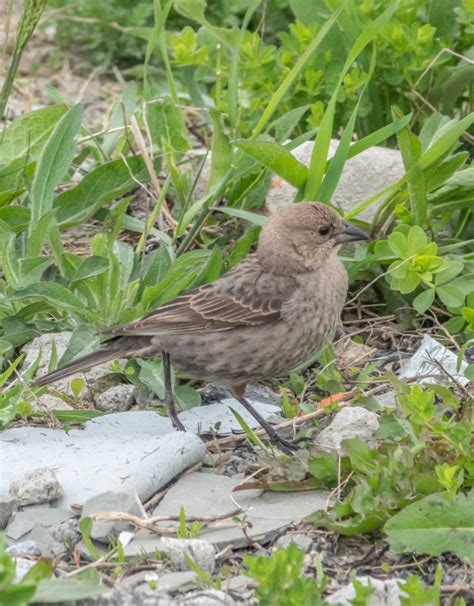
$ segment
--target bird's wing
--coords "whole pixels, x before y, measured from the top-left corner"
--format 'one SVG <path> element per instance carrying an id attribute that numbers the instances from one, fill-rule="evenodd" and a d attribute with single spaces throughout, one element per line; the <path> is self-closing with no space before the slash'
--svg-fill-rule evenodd
<path id="1" fill-rule="evenodd" d="M 271 274 L 263 270 L 252 254 L 249 259 L 215 282 L 192 290 L 161 306 L 153 312 L 134 322 L 105 331 L 115 335 L 157 335 L 170 333 L 177 334 L 202 331 L 222 331 L 245 326 L 254 326 L 279 320 L 283 304 L 292 296 L 297 282 L 290 276 Z"/>

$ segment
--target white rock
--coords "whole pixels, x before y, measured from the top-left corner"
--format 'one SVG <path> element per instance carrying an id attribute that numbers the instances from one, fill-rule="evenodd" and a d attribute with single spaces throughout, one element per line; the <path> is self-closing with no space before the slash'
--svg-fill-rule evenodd
<path id="1" fill-rule="evenodd" d="M 133 495 L 125 493 L 115 493 L 107 490 L 107 492 L 97 495 L 86 501 L 83 505 L 81 519 L 93 515 L 91 514 L 112 512 L 129 513 L 133 515 L 140 516 L 140 510 Z M 118 534 L 131 528 L 131 525 L 125 522 L 101 520 L 94 520 L 92 525 L 91 534 L 92 538 L 101 542 L 108 543 L 109 538 L 118 536 Z"/>
<path id="2" fill-rule="evenodd" d="M 341 409 L 336 415 L 328 427 L 321 431 L 317 438 L 317 446 L 322 450 L 329 452 L 334 452 L 341 456 L 345 453 L 341 442 L 348 439 L 358 438 L 368 443 L 374 443 L 374 434 L 379 428 L 378 416 L 373 412 L 367 410 L 361 407 L 350 407 L 348 406 Z"/>
<path id="3" fill-rule="evenodd" d="M 382 147 L 372 147 L 352 158 L 346 162 L 338 185 L 332 199 L 332 203 L 342 209 L 346 213 L 371 196 L 389 185 L 399 180 L 405 173 L 400 151 Z M 270 213 L 292 202 L 296 194 L 297 190 L 277 176 L 273 176 L 270 188 L 266 200 L 266 204 Z M 291 151 L 292 155 L 308 167 L 309 165 L 314 144 L 310 141 L 302 144 Z M 374 216 L 377 203 L 362 212 L 358 218 L 369 222 Z M 330 141 L 329 157 L 333 156 L 340 141 L 334 139 Z"/>
<path id="4" fill-rule="evenodd" d="M 214 572 L 216 551 L 213 545 L 205 540 L 197 539 L 182 539 L 167 537 L 162 537 L 141 531 L 139 531 L 136 535 L 134 540 L 123 550 L 126 557 L 134 556 L 146 553 L 156 553 L 157 551 L 169 558 L 177 569 L 182 571 L 187 570 L 191 570 L 185 555 L 190 557 L 199 567 L 211 573 Z"/>
<path id="5" fill-rule="evenodd" d="M 371 586 L 374 590 L 372 594 L 367 601 L 367 606 L 400 606 L 400 595 L 405 596 L 400 588 L 397 581 L 393 579 L 387 580 L 382 580 L 366 576 L 356 578 L 364 586 Z M 356 592 L 352 583 L 350 583 L 335 592 L 325 599 L 328 604 L 340 606 L 351 606 L 352 602 L 356 595 Z"/>
<path id="6" fill-rule="evenodd" d="M 468 365 L 463 359 L 459 373 L 457 369 L 457 355 L 442 345 L 437 341 L 428 335 L 424 335 L 419 347 L 409 360 L 405 362 L 399 374 L 399 378 L 416 378 L 418 384 L 429 383 L 450 383 L 451 380 L 447 374 L 442 372 L 439 367 L 434 361 L 436 361 L 459 383 L 464 386 L 468 384 L 469 380 L 463 374 Z"/>
<path id="7" fill-rule="evenodd" d="M 22 477 L 11 482 L 9 491 L 11 496 L 22 506 L 43 503 L 58 500 L 63 494 L 63 489 L 54 472 L 50 468 L 44 467 L 37 469 L 31 470 Z"/>
<path id="8" fill-rule="evenodd" d="M 182 499 L 184 492 L 179 485 L 189 486 L 184 475 L 170 490 L 173 494 L 161 510 L 159 505 L 153 515 L 178 515 L 182 505 L 188 517 L 202 516 L 207 501 L 208 509 L 212 516 L 229 515 L 228 519 L 219 521 L 219 527 L 202 529 L 198 537 L 213 544 L 219 550 L 231 545 L 236 548 L 247 546 L 247 536 L 260 543 L 269 542 L 277 532 L 288 525 L 301 520 L 315 511 L 326 507 L 328 494 L 318 490 L 295 493 L 286 493 L 268 492 L 261 494 L 257 491 L 252 491 L 251 497 L 239 492 L 232 494 L 235 503 L 232 511 L 225 499 L 219 499 L 220 509 L 213 506 L 213 494 L 210 490 L 206 493 L 205 486 L 199 491 L 195 490 Z M 158 540 L 156 535 L 146 530 L 140 530 L 132 541 L 124 550 L 126 557 L 142 553 L 153 553 Z M 219 476 L 212 474 L 199 474 L 208 477 L 207 484 L 208 488 L 219 482 Z M 243 510 L 239 515 L 234 513 L 239 507 Z M 244 524 L 245 534 L 242 530 Z"/>
<path id="9" fill-rule="evenodd" d="M 306 552 L 309 550 L 313 542 L 312 538 L 310 536 L 300 533 L 290 533 L 283 535 L 277 539 L 275 546 L 279 548 L 286 548 L 292 543 L 298 547 Z"/>
<path id="10" fill-rule="evenodd" d="M 15 569 L 15 573 L 14 584 L 19 583 L 31 569 L 35 564 L 36 562 L 33 560 L 22 558 L 13 558 L 16 565 Z"/>
<path id="11" fill-rule="evenodd" d="M 146 417 L 133 424 L 134 413 L 128 412 L 105 416 L 86 423 L 84 429 L 72 429 L 67 433 L 63 430 L 32 427 L 20 427 L 0 432 L 0 449 L 2 453 L 2 472 L 0 476 L 0 499 L 8 493 L 10 483 L 34 469 L 37 461 L 53 469 L 64 490 L 64 496 L 53 503 L 55 507 L 67 508 L 72 504 L 83 503 L 92 497 L 105 491 L 122 492 L 133 495 L 136 490 L 141 501 L 145 501 L 188 467 L 200 461 L 207 450 L 201 439 L 191 433 L 175 432 L 169 433 L 169 420 L 154 413 L 135 413 Z M 148 423 L 150 417 L 156 420 L 156 424 Z"/>
<path id="12" fill-rule="evenodd" d="M 135 387 L 130 384 L 120 384 L 111 387 L 96 396 L 95 404 L 97 409 L 104 412 L 109 413 L 124 412 L 130 409 L 130 408 L 134 402 L 134 397 Z"/>
<path id="13" fill-rule="evenodd" d="M 194 472 L 181 477 L 168 491 L 154 511 L 152 516 L 178 516 L 182 507 L 186 515 L 195 518 L 216 516 L 221 517 L 226 515 L 231 516 L 247 509 L 262 492 L 261 490 L 248 490 L 238 493 L 232 494 L 233 490 L 242 480 L 222 475 L 208 473 Z"/>
<path id="14" fill-rule="evenodd" d="M 41 555 L 41 552 L 34 540 L 29 539 L 27 540 L 12 544 L 12 545 L 5 549 L 5 552 L 9 555 L 15 557 L 36 557 Z"/>
<path id="15" fill-rule="evenodd" d="M 233 606 L 235 602 L 228 593 L 220 590 L 212 589 L 205 590 L 201 590 L 187 594 L 181 603 L 184 606 Z"/>

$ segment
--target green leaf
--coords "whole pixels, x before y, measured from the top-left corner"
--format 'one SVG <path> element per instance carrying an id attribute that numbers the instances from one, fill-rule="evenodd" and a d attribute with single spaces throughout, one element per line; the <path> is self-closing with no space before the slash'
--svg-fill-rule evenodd
<path id="1" fill-rule="evenodd" d="M 388 244 L 390 248 L 400 259 L 404 259 L 410 256 L 408 248 L 407 239 L 402 233 L 398 232 L 392 232 L 389 236 L 387 240 Z"/>
<path id="2" fill-rule="evenodd" d="M 317 511 L 306 518 L 307 522 L 312 524 L 316 527 L 323 527 L 333 532 L 346 536 L 354 536 L 372 531 L 381 527 L 385 520 L 385 514 L 381 512 L 379 515 L 375 514 L 359 514 L 339 520 L 335 519 L 333 515 L 321 511 Z"/>
<path id="3" fill-rule="evenodd" d="M 395 120 L 390 124 L 381 128 L 367 136 L 352 144 L 349 150 L 348 158 L 351 158 L 360 153 L 374 146 L 376 146 L 385 141 L 407 125 L 410 121 L 413 114 L 411 113 Z"/>
<path id="4" fill-rule="evenodd" d="M 101 595 L 107 591 L 107 586 L 98 583 L 94 581 L 83 579 L 77 579 L 73 577 L 61 578 L 41 581 L 34 596 L 34 602 L 43 603 L 53 603 L 83 600 L 96 597 Z"/>
<path id="5" fill-rule="evenodd" d="M 448 307 L 459 307 L 464 304 L 465 296 L 464 291 L 459 287 L 451 283 L 451 284 L 439 286 L 436 287 L 436 293 L 440 300 Z"/>
<path id="6" fill-rule="evenodd" d="M 99 343 L 99 338 L 95 330 L 92 326 L 84 324 L 79 324 L 73 331 L 66 349 L 59 362 L 58 367 L 63 366 L 75 358 L 92 352 L 98 349 Z"/>
<path id="7" fill-rule="evenodd" d="M 271 170 L 290 184 L 299 189 L 306 181 L 308 174 L 308 169 L 292 155 L 288 149 L 277 143 L 265 141 L 245 141 L 239 140 L 234 143 L 236 147 L 240 149 L 255 159 L 267 168 Z"/>
<path id="8" fill-rule="evenodd" d="M 52 132 L 40 155 L 31 191 L 31 212 L 30 235 L 35 229 L 42 216 L 52 209 L 54 188 L 62 181 L 74 157 L 75 149 L 74 139 L 80 128 L 82 117 L 82 108 L 79 104 L 69 110 L 59 121 Z M 31 253 L 37 255 L 41 253 L 40 249 Z"/>
<path id="9" fill-rule="evenodd" d="M 300 122 L 311 106 L 309 105 L 300 106 L 288 111 L 278 118 L 270 125 L 268 130 L 274 129 L 275 133 L 274 137 L 277 142 L 281 143 L 288 139 L 296 127 Z"/>
<path id="10" fill-rule="evenodd" d="M 435 285 L 439 286 L 451 280 L 456 276 L 461 273 L 464 267 L 464 263 L 457 259 L 450 259 L 448 267 L 436 274 L 435 279 Z"/>
<path id="11" fill-rule="evenodd" d="M 10 165 L 14 159 L 27 157 L 29 162 L 36 159 L 47 139 L 58 122 L 68 109 L 65 105 L 53 105 L 23 115 L 12 122 L 2 133 L 0 140 L 0 165 Z"/>
<path id="12" fill-rule="evenodd" d="M 65 228 L 80 224 L 90 218 L 104 205 L 118 198 L 136 187 L 137 181 L 145 183 L 149 181 L 149 175 L 141 156 L 126 157 L 126 162 L 120 159 L 103 164 L 90 172 L 82 179 L 78 185 L 59 194 L 54 201 L 54 207 L 57 211 L 56 217 L 60 227 Z"/>
<path id="13" fill-rule="evenodd" d="M 163 368 L 161 360 L 158 359 L 154 360 L 145 360 L 139 359 L 137 362 L 140 368 L 139 376 L 139 380 L 144 384 L 156 395 L 162 400 L 164 397 L 165 391 L 163 375 Z"/>
<path id="14" fill-rule="evenodd" d="M 318 14 L 321 4 L 319 0 L 290 0 L 289 3 L 292 11 L 297 19 L 306 25 L 312 23 L 318 19 Z"/>
<path id="15" fill-rule="evenodd" d="M 324 23 L 308 46 L 300 56 L 290 71 L 285 77 L 269 101 L 261 115 L 254 129 L 252 138 L 256 138 L 263 130 L 274 113 L 280 105 L 281 101 L 288 92 L 295 81 L 331 29 L 337 21 L 342 11 L 348 3 L 345 0 Z"/>
<path id="16" fill-rule="evenodd" d="M 186 127 L 180 109 L 175 105 L 170 97 L 163 97 L 155 102 L 147 104 L 147 119 L 152 139 L 155 144 L 159 149 L 163 149 L 163 139 L 168 143 L 173 150 L 180 152 L 186 152 L 190 147 L 186 137 Z"/>
<path id="17" fill-rule="evenodd" d="M 75 273 L 70 284 L 70 288 L 74 288 L 79 282 L 102 274 L 109 270 L 110 266 L 109 260 L 105 257 L 93 255 L 82 260 Z"/>
<path id="18" fill-rule="evenodd" d="M 19 206 L 11 206 L 6 208 L 0 208 L 0 220 L 6 223 L 12 231 L 14 231 L 17 233 L 22 231 L 28 226 L 30 219 L 31 214 L 29 209 Z"/>
<path id="19" fill-rule="evenodd" d="M 84 310 L 84 304 L 65 287 L 55 282 L 48 281 L 40 283 L 18 290 L 10 296 L 6 297 L 5 301 L 14 301 L 24 299 L 40 299 L 45 300 L 59 308 L 59 310 L 67 309 L 76 310 Z"/>
<path id="20" fill-rule="evenodd" d="M 456 143 L 459 138 L 474 122 L 474 112 L 459 121 L 453 121 L 454 123 L 449 125 L 443 133 L 421 156 L 419 160 L 419 164 L 422 169 L 424 169 L 430 166 L 445 154 Z"/>
<path id="21" fill-rule="evenodd" d="M 219 207 L 214 210 L 248 221 L 258 226 L 262 227 L 266 223 L 268 219 L 266 216 L 255 213 L 241 209 L 237 208 L 229 207 Z"/>
<path id="22" fill-rule="evenodd" d="M 474 493 L 472 489 L 467 495 L 459 494 L 455 498 L 450 498 L 445 494 L 433 494 L 407 507 L 388 520 L 384 527 L 391 549 L 396 553 L 415 552 L 438 556 L 446 552 L 452 552 L 461 558 L 466 558 L 474 565 Z"/>
<path id="23" fill-rule="evenodd" d="M 191 408 L 197 407 L 201 405 L 201 396 L 199 392 L 192 388 L 186 385 L 179 385 L 175 387 L 174 394 L 179 405 L 182 410 L 187 410 Z"/>
<path id="24" fill-rule="evenodd" d="M 398 6 L 399 2 L 391 2 L 385 11 L 365 27 L 354 43 L 347 57 L 330 100 L 325 110 L 313 148 L 309 169 L 308 179 L 305 188 L 304 197 L 308 200 L 316 200 L 322 181 L 325 170 L 330 141 L 332 134 L 335 111 L 338 95 L 347 73 L 356 59 L 364 49 L 384 27 L 390 19 Z M 346 3 L 342 3 L 341 8 L 345 7 Z"/>
<path id="25" fill-rule="evenodd" d="M 435 289 L 431 288 L 431 289 L 426 290 L 419 294 L 413 301 L 413 307 L 420 313 L 424 313 L 432 304 L 434 300 L 435 294 Z"/>
<path id="26" fill-rule="evenodd" d="M 19 259 L 20 278 L 18 282 L 18 287 L 24 287 L 39 281 L 46 270 L 53 262 L 53 258 L 48 256 L 39 256 L 41 257 L 25 258 Z"/>
<path id="27" fill-rule="evenodd" d="M 348 158 L 350 146 L 361 101 L 363 97 L 368 84 L 373 76 L 375 66 L 376 52 L 374 45 L 369 70 L 365 82 L 359 94 L 358 100 L 345 127 L 336 151 L 333 157 L 327 166 L 325 177 L 318 192 L 318 200 L 324 203 L 329 203 L 336 189 L 342 173 L 345 163 Z"/>
<path id="28" fill-rule="evenodd" d="M 207 189 L 208 193 L 212 191 L 223 177 L 228 173 L 232 160 L 232 150 L 227 136 L 224 132 L 221 123 L 220 115 L 215 111 L 210 112 L 213 125 L 213 132 L 211 150 L 211 164 Z"/>

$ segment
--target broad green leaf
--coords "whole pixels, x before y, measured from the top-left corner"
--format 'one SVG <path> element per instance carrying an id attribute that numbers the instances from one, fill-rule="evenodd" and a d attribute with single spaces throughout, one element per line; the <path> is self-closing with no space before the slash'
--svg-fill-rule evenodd
<path id="1" fill-rule="evenodd" d="M 66 602 L 84 600 L 102 595 L 108 588 L 106 586 L 90 580 L 82 579 L 75 579 L 73 576 L 68 578 L 58 578 L 41 581 L 34 596 L 34 602 L 49 604 L 50 603 Z"/>
<path id="2" fill-rule="evenodd" d="M 100 275 L 109 270 L 110 266 L 109 260 L 104 257 L 94 255 L 82 260 L 75 273 L 71 281 L 70 286 L 73 289 L 79 281 L 94 277 Z"/>
<path id="3" fill-rule="evenodd" d="M 413 301 L 413 307 L 420 313 L 424 313 L 432 304 L 434 300 L 435 294 L 435 289 L 430 289 L 426 290 L 419 294 Z"/>
<path id="4" fill-rule="evenodd" d="M 213 127 L 213 132 L 211 150 L 211 164 L 207 189 L 208 193 L 213 190 L 218 183 L 227 173 L 231 167 L 232 157 L 232 149 L 227 136 L 224 132 L 221 123 L 220 115 L 215 111 L 210 111 Z"/>
<path id="5" fill-rule="evenodd" d="M 69 110 L 56 125 L 40 155 L 31 191 L 31 211 L 30 236 L 32 235 L 43 215 L 52 209 L 54 188 L 62 181 L 74 157 L 75 147 L 74 139 L 80 129 L 82 116 L 82 108 L 79 104 Z M 36 250 L 30 250 L 31 255 L 39 255 L 41 251 L 36 246 Z"/>
<path id="6" fill-rule="evenodd" d="M 163 149 L 163 139 L 174 150 L 180 152 L 185 152 L 190 148 L 186 135 L 186 127 L 180 110 L 174 103 L 170 97 L 163 97 L 155 102 L 147 104 L 146 116 L 152 139 L 154 143 L 159 149 Z"/>
<path id="7" fill-rule="evenodd" d="M 320 0 L 290 0 L 289 2 L 291 10 L 297 19 L 306 25 L 312 23 L 318 19 L 318 13 L 321 6 Z"/>
<path id="8" fill-rule="evenodd" d="M 235 146 L 243 151 L 258 161 L 264 166 L 272 171 L 289 183 L 298 189 L 304 185 L 308 175 L 308 169 L 292 155 L 288 149 L 277 143 L 265 141 L 244 141 L 240 140 L 235 142 Z"/>
<path id="9" fill-rule="evenodd" d="M 390 248 L 397 256 L 403 259 L 409 256 L 409 252 L 408 247 L 407 240 L 405 236 L 399 232 L 394 232 L 389 235 L 387 242 Z"/>
<path id="10" fill-rule="evenodd" d="M 472 490 L 466 495 L 461 493 L 452 498 L 444 494 L 433 494 L 407 507 L 395 515 L 383 526 L 391 548 L 396 553 L 416 552 L 437 556 L 447 552 L 452 552 L 461 558 L 466 558 L 474 565 L 474 491 Z"/>
<path id="11" fill-rule="evenodd" d="M 462 306 L 465 300 L 465 296 L 464 292 L 460 287 L 451 283 L 444 285 L 436 287 L 436 293 L 440 300 L 448 307 L 457 307 Z"/>
<path id="12" fill-rule="evenodd" d="M 157 307 L 157 306 L 173 299 L 190 286 L 205 265 L 210 254 L 208 250 L 194 250 L 183 254 L 175 260 L 165 276 L 157 286 L 146 288 L 143 298 L 144 305 L 147 309 Z"/>
<path id="13" fill-rule="evenodd" d="M 50 267 L 53 262 L 53 258 L 49 256 L 38 256 L 40 257 L 22 258 L 19 260 L 20 278 L 18 284 L 19 287 L 24 287 L 40 281 L 47 268 Z"/>
<path id="14" fill-rule="evenodd" d="M 205 265 L 196 277 L 190 286 L 191 289 L 201 285 L 212 282 L 219 278 L 222 268 L 222 253 L 218 246 L 214 246 Z"/>
<path id="15" fill-rule="evenodd" d="M 159 359 L 153 360 L 140 360 L 136 360 L 140 368 L 139 375 L 139 380 L 143 383 L 156 395 L 163 400 L 165 392 L 162 363 Z"/>
<path id="16" fill-rule="evenodd" d="M 57 306 L 60 310 L 65 309 L 80 310 L 84 310 L 84 304 L 65 287 L 58 283 L 49 281 L 36 284 L 22 289 L 16 290 L 14 294 L 6 297 L 6 301 L 14 301 L 24 299 L 40 299 L 45 300 Z"/>
<path id="17" fill-rule="evenodd" d="M 95 330 L 92 326 L 85 324 L 79 324 L 73 331 L 66 349 L 59 362 L 58 367 L 63 366 L 75 358 L 92 352 L 98 349 L 99 342 L 99 338 Z"/>
<path id="18" fill-rule="evenodd" d="M 82 223 L 93 216 L 102 206 L 125 194 L 136 187 L 137 180 L 146 183 L 150 178 L 141 155 L 127 158 L 125 163 L 121 158 L 101 165 L 86 175 L 78 185 L 59 194 L 54 201 L 54 207 L 57 211 L 57 216 L 58 225 L 62 228 L 70 227 Z"/>
<path id="19" fill-rule="evenodd" d="M 182 410 L 187 410 L 191 408 L 197 407 L 201 405 L 201 396 L 199 392 L 186 385 L 177 385 L 174 391 L 174 394 L 179 405 Z"/>
<path id="20" fill-rule="evenodd" d="M 6 223 L 12 231 L 19 232 L 23 231 L 27 227 L 29 223 L 30 217 L 30 210 L 21 206 L 11 206 L 4 208 L 0 208 L 0 220 Z"/>
<path id="21" fill-rule="evenodd" d="M 407 237 L 407 253 L 409 257 L 415 254 L 425 247 L 426 247 L 428 243 L 428 239 L 424 230 L 418 225 L 415 225 L 411 227 Z M 425 254 L 428 254 L 425 250 Z"/>
<path id="22" fill-rule="evenodd" d="M 0 135 L 0 165 L 10 165 L 14 159 L 24 159 L 28 158 L 28 162 L 36 159 L 44 144 L 61 117 L 65 114 L 68 108 L 64 105 L 54 105 L 49 107 L 44 108 L 27 113 L 13 121 Z"/>
<path id="23" fill-rule="evenodd" d="M 439 286 L 451 280 L 456 276 L 461 273 L 464 267 L 464 263 L 457 259 L 449 259 L 449 266 L 445 269 L 436 274 L 435 279 L 435 285 Z"/>

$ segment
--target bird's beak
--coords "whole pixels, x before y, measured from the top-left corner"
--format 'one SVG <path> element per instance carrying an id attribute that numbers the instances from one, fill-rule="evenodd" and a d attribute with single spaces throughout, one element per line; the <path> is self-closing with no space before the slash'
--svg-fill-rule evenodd
<path id="1" fill-rule="evenodd" d="M 347 222 L 343 222 L 343 230 L 333 236 L 336 244 L 341 244 L 349 242 L 353 242 L 363 240 L 368 240 L 369 236 L 363 231 L 357 227 Z"/>

